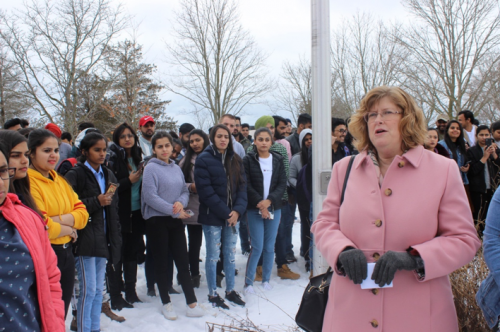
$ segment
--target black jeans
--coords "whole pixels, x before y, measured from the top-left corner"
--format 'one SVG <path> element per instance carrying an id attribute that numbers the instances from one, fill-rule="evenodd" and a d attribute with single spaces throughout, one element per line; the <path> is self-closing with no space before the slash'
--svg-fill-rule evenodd
<path id="1" fill-rule="evenodd" d="M 308 261 L 310 260 L 309 255 L 309 249 L 311 238 L 310 234 L 311 222 L 309 218 L 310 212 L 310 210 L 304 210 L 299 208 L 299 211 L 301 223 L 301 251 L 303 251 L 305 260 Z"/>
<path id="2" fill-rule="evenodd" d="M 191 276 L 194 277 L 200 275 L 199 265 L 200 251 L 202 243 L 203 235 L 203 229 L 201 225 L 187 225 L 187 228 L 189 240 L 188 248 L 189 256 L 189 264 Z"/>
<path id="3" fill-rule="evenodd" d="M 65 317 L 66 317 L 71 300 L 73 292 L 74 283 L 75 277 L 75 261 L 74 256 L 72 252 L 72 246 L 71 242 L 64 245 L 58 245 L 52 244 L 52 247 L 57 257 L 57 265 L 61 273 L 60 283 L 62 290 L 62 299 L 64 303 L 65 309 Z"/>
<path id="4" fill-rule="evenodd" d="M 170 217 L 154 217 L 147 220 L 147 236 L 151 244 L 154 262 L 155 278 L 159 291 L 162 302 L 164 304 L 170 303 L 168 279 L 168 262 L 167 257 L 171 252 L 178 271 L 178 276 L 188 305 L 197 302 L 189 270 L 189 260 L 187 250 L 187 243 L 183 224 L 181 220 Z"/>
<path id="5" fill-rule="evenodd" d="M 473 217 L 476 227 L 478 227 L 478 233 L 481 238 L 485 227 L 484 221 L 485 223 L 486 216 L 489 206 L 493 193 L 494 192 L 490 189 L 483 193 L 471 191 L 470 194 L 471 201 L 474 208 Z"/>

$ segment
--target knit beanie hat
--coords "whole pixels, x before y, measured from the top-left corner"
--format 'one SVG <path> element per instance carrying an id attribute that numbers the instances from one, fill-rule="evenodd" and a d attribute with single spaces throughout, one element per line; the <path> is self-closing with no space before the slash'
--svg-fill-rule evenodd
<path id="1" fill-rule="evenodd" d="M 61 138 L 62 133 L 61 129 L 55 124 L 53 123 L 49 123 L 45 126 L 45 130 L 46 129 L 52 132 L 57 138 Z"/>
<path id="2" fill-rule="evenodd" d="M 275 122 L 273 117 L 271 116 L 266 115 L 259 118 L 255 123 L 255 130 L 260 129 L 258 128 L 266 127 L 267 124 L 270 123 L 274 126 L 275 126 Z"/>
<path id="3" fill-rule="evenodd" d="M 301 149 L 302 147 L 302 143 L 304 138 L 307 134 L 311 134 L 312 136 L 312 130 L 310 129 L 303 129 L 299 135 L 299 144 Z"/>

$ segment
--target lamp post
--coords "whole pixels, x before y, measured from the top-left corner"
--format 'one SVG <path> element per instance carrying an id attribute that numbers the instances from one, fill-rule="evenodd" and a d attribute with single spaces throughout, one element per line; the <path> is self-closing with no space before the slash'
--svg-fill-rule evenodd
<path id="1" fill-rule="evenodd" d="M 326 196 L 326 191 L 331 174 L 332 163 L 331 144 L 331 82 L 330 47 L 330 27 L 329 0 L 311 0 L 312 26 L 312 125 L 314 133 L 314 138 L 312 146 L 313 160 L 313 193 L 312 197 L 313 201 L 313 221 L 316 220 L 318 214 L 321 210 L 323 201 Z M 329 265 L 316 248 L 314 246 L 313 253 L 313 275 L 324 273 Z"/>

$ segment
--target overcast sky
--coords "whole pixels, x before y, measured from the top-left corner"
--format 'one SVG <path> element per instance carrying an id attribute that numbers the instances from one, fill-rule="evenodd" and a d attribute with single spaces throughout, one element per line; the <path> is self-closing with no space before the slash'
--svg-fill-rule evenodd
<path id="1" fill-rule="evenodd" d="M 282 63 L 287 60 L 294 61 L 303 56 L 310 59 L 311 47 L 311 0 L 239 0 L 242 26 L 250 32 L 259 47 L 269 55 L 267 63 L 271 75 L 278 77 L 280 73 Z M 158 66 L 158 77 L 163 80 L 169 72 L 169 68 L 165 62 L 164 44 L 171 39 L 172 24 L 174 11 L 179 9 L 179 0 L 126 0 L 118 1 L 112 0 L 112 2 L 123 4 L 126 12 L 135 17 L 135 21 L 139 23 L 139 31 L 138 42 L 144 46 L 145 62 L 154 63 Z M 376 19 L 404 21 L 407 15 L 399 0 L 331 0 L 330 5 L 331 25 L 332 29 L 343 20 L 351 17 L 359 11 L 371 13 Z M 190 104 L 181 97 L 168 93 L 163 98 L 173 100 L 167 109 L 168 114 L 173 116 L 181 123 L 189 121 L 190 117 L 185 113 L 191 110 Z M 259 116 L 271 112 L 266 105 L 256 105 L 247 108 L 242 116 L 243 121 L 252 124 Z M 0 9 L 7 10 L 21 6 L 22 0 L 0 0 Z M 286 113 L 282 116 L 290 117 Z"/>

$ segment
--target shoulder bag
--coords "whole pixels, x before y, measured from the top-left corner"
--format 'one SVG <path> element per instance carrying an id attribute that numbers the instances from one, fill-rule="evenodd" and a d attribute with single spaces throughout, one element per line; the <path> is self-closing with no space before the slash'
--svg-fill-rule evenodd
<path id="1" fill-rule="evenodd" d="M 329 267 L 326 273 L 311 278 L 304 292 L 295 320 L 298 326 L 307 332 L 321 332 L 322 330 L 324 316 L 328 300 L 328 293 L 333 271 L 331 267 Z M 346 172 L 341 195 L 341 205 L 343 202 L 347 183 L 355 156 L 351 156 Z"/>

